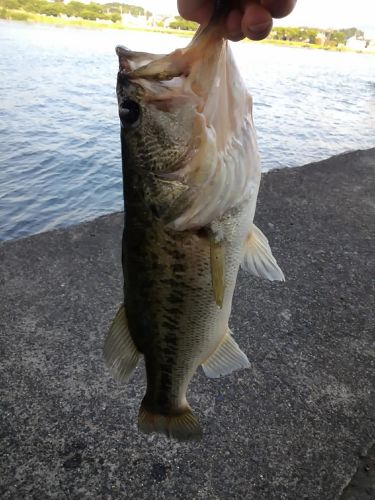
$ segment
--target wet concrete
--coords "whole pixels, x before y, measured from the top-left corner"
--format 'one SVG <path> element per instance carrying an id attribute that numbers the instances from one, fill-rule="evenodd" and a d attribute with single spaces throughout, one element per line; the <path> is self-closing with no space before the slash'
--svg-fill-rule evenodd
<path id="1" fill-rule="evenodd" d="M 168 441 L 161 436 L 142 436 L 136 430 L 137 411 L 145 388 L 144 369 L 141 364 L 127 387 L 118 386 L 104 368 L 101 351 L 103 337 L 121 300 L 120 245 L 123 215 L 115 214 L 67 229 L 0 244 L 0 496 L 5 499 L 34 498 L 106 498 L 201 498 L 298 499 L 375 498 L 371 447 L 375 441 L 374 232 L 375 208 L 375 149 L 342 155 L 300 168 L 271 172 L 263 177 L 255 222 L 268 235 L 273 251 L 287 278 L 286 284 L 264 282 L 240 273 L 235 296 L 231 325 L 237 341 L 252 362 L 252 367 L 219 380 L 208 380 L 200 370 L 190 386 L 189 400 L 205 431 L 203 442 L 183 444 Z"/>

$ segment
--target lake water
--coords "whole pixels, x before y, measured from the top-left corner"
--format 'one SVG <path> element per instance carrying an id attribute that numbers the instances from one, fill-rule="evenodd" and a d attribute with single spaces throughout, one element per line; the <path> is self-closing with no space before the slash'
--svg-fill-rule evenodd
<path id="1" fill-rule="evenodd" d="M 188 40 L 180 37 L 124 31 L 74 29 L 19 23 L 0 22 L 0 240 L 22 237 L 30 234 L 76 223 L 122 209 L 121 161 L 115 84 L 118 64 L 113 48 L 120 43 L 136 50 L 165 52 L 186 44 Z M 344 151 L 375 147 L 375 57 L 370 55 L 340 53 L 252 44 L 234 44 L 236 59 L 254 97 L 254 118 L 258 133 L 263 170 L 303 165 Z"/>

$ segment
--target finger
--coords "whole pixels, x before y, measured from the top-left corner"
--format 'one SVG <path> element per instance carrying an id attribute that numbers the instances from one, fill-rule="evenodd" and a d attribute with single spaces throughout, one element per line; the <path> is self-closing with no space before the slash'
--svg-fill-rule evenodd
<path id="1" fill-rule="evenodd" d="M 293 10 L 298 0 L 282 0 L 284 1 L 276 0 L 261 0 L 261 5 L 271 13 L 272 17 L 277 18 L 281 18 L 286 16 L 290 14 Z"/>
<path id="2" fill-rule="evenodd" d="M 230 41 L 237 42 L 245 38 L 244 34 L 241 32 L 236 33 L 238 34 L 227 35 L 227 37 Z"/>
<path id="3" fill-rule="evenodd" d="M 180 15 L 184 18 L 190 20 L 195 21 L 201 24 L 206 24 L 210 19 L 213 13 L 214 6 L 214 2 L 211 0 L 178 0 L 177 4 Z"/>
<path id="4" fill-rule="evenodd" d="M 238 9 L 234 9 L 229 12 L 226 20 L 225 27 L 227 34 L 228 38 L 233 41 L 238 41 L 244 38 L 244 35 L 242 31 L 241 25 L 242 21 L 242 12 Z"/>
<path id="5" fill-rule="evenodd" d="M 241 29 L 245 36 L 253 40 L 260 40 L 266 37 L 270 32 L 272 28 L 273 21 L 270 12 L 263 7 L 255 3 L 251 3 L 245 8 L 244 12 L 241 25 Z"/>

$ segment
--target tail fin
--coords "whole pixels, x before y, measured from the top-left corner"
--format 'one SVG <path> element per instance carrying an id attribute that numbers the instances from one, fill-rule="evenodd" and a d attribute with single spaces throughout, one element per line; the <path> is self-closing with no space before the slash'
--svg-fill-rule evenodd
<path id="1" fill-rule="evenodd" d="M 139 413 L 138 422 L 138 429 L 142 432 L 148 434 L 155 432 L 166 435 L 169 438 L 177 439 L 181 441 L 198 440 L 202 439 L 202 430 L 196 418 L 193 414 L 190 408 L 178 415 L 164 415 L 152 413 L 145 409 L 142 403 Z"/>

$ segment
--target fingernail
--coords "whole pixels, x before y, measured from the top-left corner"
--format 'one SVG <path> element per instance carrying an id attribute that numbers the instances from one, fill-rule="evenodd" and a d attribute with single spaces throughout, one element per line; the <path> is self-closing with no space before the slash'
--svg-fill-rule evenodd
<path id="1" fill-rule="evenodd" d="M 239 41 L 243 39 L 244 38 L 244 34 L 241 32 L 233 32 L 228 34 L 228 39 L 230 39 L 232 41 Z"/>
<path id="2" fill-rule="evenodd" d="M 257 36 L 262 34 L 268 31 L 270 27 L 270 23 L 266 22 L 268 23 L 263 23 L 249 26 L 248 30 L 250 34 L 253 34 Z"/>

